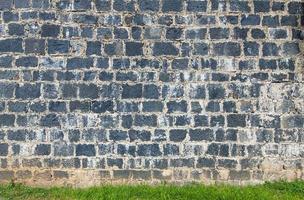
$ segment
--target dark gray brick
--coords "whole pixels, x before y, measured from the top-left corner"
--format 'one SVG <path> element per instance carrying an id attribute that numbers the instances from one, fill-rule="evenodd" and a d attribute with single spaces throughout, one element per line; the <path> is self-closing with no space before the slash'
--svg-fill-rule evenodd
<path id="1" fill-rule="evenodd" d="M 283 121 L 283 126 L 287 128 L 303 128 L 304 126 L 304 117 L 300 115 L 293 115 L 291 116 L 285 117 Z"/>
<path id="2" fill-rule="evenodd" d="M 142 111 L 145 112 L 161 112 L 163 111 L 163 107 L 164 107 L 163 103 L 159 101 L 146 101 L 148 102 L 143 102 L 142 107 L 143 105 Z"/>
<path id="3" fill-rule="evenodd" d="M 246 26 L 248 26 L 259 25 L 261 20 L 259 15 L 242 15 L 241 21 L 241 25 Z"/>
<path id="4" fill-rule="evenodd" d="M 36 144 L 35 151 L 35 155 L 50 155 L 51 153 L 51 145 L 49 144 L 38 144 L 37 146 Z"/>
<path id="5" fill-rule="evenodd" d="M 208 85 L 208 91 L 209 99 L 222 99 L 224 98 L 226 94 L 225 89 L 222 85 L 218 84 L 212 84 Z"/>
<path id="6" fill-rule="evenodd" d="M 188 130 L 178 129 L 173 129 L 169 131 L 169 137 L 170 141 L 175 142 L 181 142 L 185 140 L 186 139 L 187 131 Z"/>
<path id="7" fill-rule="evenodd" d="M 22 39 L 4 39 L 0 40 L 0 52 L 23 52 L 22 41 Z"/>
<path id="8" fill-rule="evenodd" d="M 38 58 L 33 56 L 29 56 L 27 57 L 21 57 L 16 59 L 16 66 L 19 67 L 37 67 L 38 65 Z"/>
<path id="9" fill-rule="evenodd" d="M 77 95 L 77 86 L 73 84 L 63 84 L 61 87 L 61 93 L 64 98 L 69 98 L 76 97 Z"/>
<path id="10" fill-rule="evenodd" d="M 195 127 L 199 127 L 208 126 L 208 117 L 203 115 L 195 115 L 194 118 L 194 123 Z"/>
<path id="11" fill-rule="evenodd" d="M 277 68 L 277 64 L 276 60 L 270 59 L 271 60 L 261 59 L 259 61 L 259 66 L 261 70 L 270 69 L 275 69 Z"/>
<path id="12" fill-rule="evenodd" d="M 78 130 L 69 130 L 68 133 L 68 138 L 70 142 L 79 142 L 80 138 L 80 131 Z M 61 150 L 60 150 L 62 147 L 62 145 L 58 144 L 57 150 L 58 148 L 58 152 L 59 154 Z M 55 153 L 56 151 L 56 145 L 55 147 Z M 64 149 L 66 149 L 65 145 L 64 147 L 63 145 Z"/>
<path id="13" fill-rule="evenodd" d="M 38 84 L 31 84 L 27 83 L 23 85 L 17 85 L 15 92 L 15 97 L 18 99 L 36 99 L 40 97 L 41 96 L 41 92 L 40 91 L 41 85 L 37 83 Z"/>
<path id="14" fill-rule="evenodd" d="M 97 155 L 96 154 L 95 146 L 92 144 L 79 144 L 77 145 L 76 146 L 76 156 L 85 156 L 89 157 Z"/>
<path id="15" fill-rule="evenodd" d="M 270 32 L 270 37 L 274 39 L 282 39 L 287 38 L 287 31 L 283 29 L 272 29 L 268 32 Z"/>
<path id="16" fill-rule="evenodd" d="M 268 1 L 256 1 L 252 2 L 254 3 L 254 12 L 258 13 L 261 12 L 266 12 L 266 13 L 270 11 L 270 2 Z"/>
<path id="17" fill-rule="evenodd" d="M 21 16 L 20 19 L 25 20 L 31 20 L 38 19 L 38 12 L 36 11 L 25 11 L 21 13 L 20 16 Z M 19 16 L 16 12 L 16 19 L 13 20 L 17 21 L 19 20 Z M 36 28 L 30 27 L 34 29 Z"/>
<path id="18" fill-rule="evenodd" d="M 163 151 L 165 156 L 175 156 L 180 154 L 180 152 L 179 145 L 175 144 L 165 144 L 167 145 L 163 145 Z M 167 164 L 166 162 L 165 164 Z"/>
<path id="19" fill-rule="evenodd" d="M 7 114 L 1 114 L 0 117 L 0 126 L 14 126 L 15 120 L 15 115 Z"/>
<path id="20" fill-rule="evenodd" d="M 51 101 L 49 104 L 49 111 L 52 112 L 65 112 L 67 111 L 67 107 L 65 102 L 55 101 Z"/>
<path id="21" fill-rule="evenodd" d="M 219 156 L 224 157 L 228 157 L 229 155 L 229 145 L 227 144 L 221 144 L 220 147 L 219 152 Z"/>
<path id="22" fill-rule="evenodd" d="M 8 26 L 9 32 L 8 30 L 9 34 L 10 35 L 19 36 L 23 36 L 25 32 L 24 31 L 24 25 L 21 24 L 11 23 Z"/>
<path id="23" fill-rule="evenodd" d="M 117 11 L 127 11 L 131 12 L 135 10 L 135 2 L 132 1 L 130 2 L 123 0 L 115 0 L 113 3 L 113 9 Z"/>
<path id="24" fill-rule="evenodd" d="M 91 1 L 87 0 L 74 0 L 74 9 L 77 10 L 89 10 L 91 7 Z"/>
<path id="25" fill-rule="evenodd" d="M 186 167 L 190 168 L 194 167 L 194 159 L 192 158 L 185 158 L 181 159 L 179 158 L 177 159 L 170 159 L 170 166 L 173 167 Z"/>
<path id="26" fill-rule="evenodd" d="M 103 58 L 101 57 L 97 59 L 96 67 L 105 69 L 109 67 L 109 59 L 107 58 Z"/>
<path id="27" fill-rule="evenodd" d="M 181 69 L 186 69 L 188 68 L 188 64 L 189 60 L 186 58 L 182 58 L 184 59 L 174 59 L 172 62 L 172 69 L 179 69 L 183 70 Z"/>
<path id="28" fill-rule="evenodd" d="M 71 101 L 70 104 L 70 110 L 71 112 L 78 111 L 85 112 L 89 112 L 91 108 L 91 102 L 85 101 Z"/>
<path id="29" fill-rule="evenodd" d="M 32 0 L 32 7 L 35 8 L 45 9 L 49 8 L 50 4 L 49 0 Z"/>
<path id="30" fill-rule="evenodd" d="M 168 113 L 179 112 L 187 112 L 187 102 L 183 100 L 184 101 L 171 101 L 167 103 L 167 105 Z"/>
<path id="31" fill-rule="evenodd" d="M 259 44 L 255 42 L 245 42 L 244 45 L 244 52 L 245 56 L 258 56 L 259 54 Z"/>
<path id="32" fill-rule="evenodd" d="M 54 114 L 49 114 L 42 116 L 40 120 L 40 125 L 44 127 L 56 127 L 60 126 L 59 118 L 58 115 Z"/>
<path id="33" fill-rule="evenodd" d="M 67 61 L 67 69 L 69 70 L 80 69 L 84 68 L 88 69 L 92 67 L 93 67 L 93 59 L 91 58 L 75 57 L 73 58 L 69 58 Z"/>
<path id="34" fill-rule="evenodd" d="M 12 66 L 12 61 L 14 59 L 10 56 L 1 56 L 0 59 L 0 68 L 11 68 Z"/>
<path id="35" fill-rule="evenodd" d="M 124 28 L 116 28 L 115 26 L 114 31 L 114 38 L 117 39 L 128 39 L 129 35 L 128 30 Z"/>
<path id="36" fill-rule="evenodd" d="M 109 133 L 109 139 L 115 141 L 117 141 L 126 140 L 128 137 L 127 131 L 117 130 L 110 130 Z"/>
<path id="37" fill-rule="evenodd" d="M 43 87 L 43 97 L 49 99 L 54 99 L 58 97 L 58 90 L 56 86 L 57 85 L 51 84 L 44 84 Z"/>
<path id="38" fill-rule="evenodd" d="M 157 126 L 157 116 L 155 115 L 135 115 L 134 124 L 136 126 L 140 126 L 140 127 L 144 126 L 155 127 Z"/>
<path id="39" fill-rule="evenodd" d="M 197 161 L 196 167 L 199 168 L 204 168 L 202 167 L 209 168 L 214 168 L 215 166 L 215 160 L 211 158 L 203 157 L 204 158 L 199 158 Z"/>
<path id="40" fill-rule="evenodd" d="M 181 12 L 183 9 L 183 1 L 181 0 L 163 0 L 162 5 L 162 11 L 165 12 Z"/>
<path id="41" fill-rule="evenodd" d="M 60 32 L 60 27 L 59 25 L 49 24 L 44 24 L 43 26 L 42 24 L 41 31 L 41 37 L 58 37 Z"/>
<path id="42" fill-rule="evenodd" d="M 86 85 L 84 84 L 80 84 L 79 87 L 79 97 L 82 98 L 97 99 L 99 96 L 99 89 L 97 85 L 93 84 Z"/>
<path id="43" fill-rule="evenodd" d="M 283 11 L 285 7 L 285 6 L 284 2 L 273 2 L 272 9 L 274 11 Z"/>
<path id="44" fill-rule="evenodd" d="M 23 143 L 26 139 L 27 135 L 29 135 L 29 132 L 26 130 L 17 130 L 15 131 L 9 131 L 7 135 L 8 136 L 8 140 L 17 141 L 23 141 Z"/>
<path id="45" fill-rule="evenodd" d="M 124 99 L 141 98 L 143 94 L 142 88 L 142 84 L 130 85 L 126 84 L 122 86 L 122 98 Z"/>
<path id="46" fill-rule="evenodd" d="M 223 110 L 226 112 L 236 112 L 236 103 L 232 101 L 227 101 L 223 103 Z"/>
<path id="47" fill-rule="evenodd" d="M 262 39 L 266 37 L 265 32 L 263 30 L 259 29 L 252 29 L 251 32 L 252 37 L 255 39 Z"/>
<path id="48" fill-rule="evenodd" d="M 232 42 L 228 42 L 226 43 L 218 43 L 213 45 L 213 51 L 215 55 L 222 56 L 240 56 L 241 52 L 241 48 L 239 43 Z"/>
<path id="49" fill-rule="evenodd" d="M 139 7 L 141 11 L 158 11 L 159 9 L 159 1 L 151 0 L 139 0 Z"/>
<path id="50" fill-rule="evenodd" d="M 107 101 L 98 101 L 92 102 L 92 104 L 91 108 L 92 112 L 97 113 L 113 112 L 114 110 L 114 105 L 113 101 L 109 101 L 111 100 Z"/>
<path id="51" fill-rule="evenodd" d="M 173 40 L 175 40 L 180 39 L 183 33 L 183 29 L 181 28 L 168 28 L 166 31 L 166 39 Z"/>
<path id="52" fill-rule="evenodd" d="M 27 103 L 23 102 L 9 102 L 8 105 L 8 110 L 12 112 L 27 112 Z"/>
<path id="53" fill-rule="evenodd" d="M 178 55 L 179 52 L 177 48 L 173 43 L 163 42 L 158 42 L 154 44 L 153 49 L 153 54 L 154 56 L 169 55 Z"/>
<path id="54" fill-rule="evenodd" d="M 19 20 L 19 16 L 17 12 L 5 11 L 3 13 L 3 18 L 4 22 L 8 22 L 17 21 Z"/>
<path id="55" fill-rule="evenodd" d="M 218 161 L 218 165 L 219 167 L 223 167 L 228 169 L 230 168 L 235 169 L 238 163 L 236 160 L 228 159 L 219 159 Z"/>
<path id="56" fill-rule="evenodd" d="M 129 56 L 139 56 L 143 55 L 143 43 L 133 42 L 126 42 L 126 55 Z"/>
<path id="57" fill-rule="evenodd" d="M 129 137 L 131 142 L 138 141 L 138 140 L 141 141 L 150 141 L 151 139 L 151 133 L 150 131 L 142 130 L 130 130 L 128 131 Z"/>
<path id="58" fill-rule="evenodd" d="M 278 48 L 277 44 L 273 43 L 264 43 L 263 46 L 262 53 L 263 51 L 263 56 L 277 56 L 279 53 L 279 46 Z"/>
<path id="59" fill-rule="evenodd" d="M 116 55 L 122 55 L 123 53 L 123 45 L 119 42 L 115 42 L 113 43 L 108 43 L 104 45 L 104 51 L 107 55 L 111 56 Z"/>
<path id="60" fill-rule="evenodd" d="M 198 99 L 202 99 L 206 98 L 206 90 L 204 85 L 192 85 L 190 89 L 189 95 L 191 98 Z"/>
<path id="61" fill-rule="evenodd" d="M 107 165 L 110 167 L 116 167 L 120 169 L 122 169 L 123 163 L 123 159 L 119 158 L 107 158 Z M 116 177 L 115 174 L 114 177 Z"/>
<path id="62" fill-rule="evenodd" d="M 73 16 L 73 20 L 74 22 L 88 25 L 92 25 L 97 23 L 98 19 L 98 17 L 93 15 L 81 14 L 74 14 Z"/>
<path id="63" fill-rule="evenodd" d="M 8 10 L 12 9 L 13 5 L 13 1 L 4 0 L 0 0 L 0 10 Z"/>
<path id="64" fill-rule="evenodd" d="M 25 42 L 25 53 L 28 54 L 34 53 L 42 55 L 46 54 L 45 53 L 45 40 L 39 39 L 26 39 Z"/>
<path id="65" fill-rule="evenodd" d="M 288 42 L 284 43 L 282 48 L 283 52 L 283 54 L 288 56 L 292 56 L 296 55 L 300 53 L 300 48 L 298 43 L 296 42 Z"/>
<path id="66" fill-rule="evenodd" d="M 194 43 L 194 47 L 193 54 L 196 55 L 208 55 L 209 53 L 209 45 L 206 43 Z"/>
<path id="67" fill-rule="evenodd" d="M 39 15 L 39 19 L 46 21 L 53 21 L 57 19 L 57 18 L 54 12 L 40 12 Z"/>
<path id="68" fill-rule="evenodd" d="M 231 114 L 227 116 L 227 121 L 228 127 L 246 127 L 246 115 L 242 114 Z"/>
<path id="69" fill-rule="evenodd" d="M 304 10 L 304 3 L 302 2 L 289 2 L 288 7 L 288 12 L 291 14 L 303 14 Z"/>
<path id="70" fill-rule="evenodd" d="M 211 143 L 210 145 L 209 143 L 206 154 L 217 156 L 219 153 L 220 144 L 216 143 Z"/>
<path id="71" fill-rule="evenodd" d="M 5 99 L 8 98 L 13 98 L 15 87 L 16 89 L 16 85 L 12 83 L 7 83 L 1 82 L 0 85 L 0 97 Z"/>
<path id="72" fill-rule="evenodd" d="M 30 0 L 16 0 L 14 1 L 15 5 L 15 8 L 29 8 L 30 6 Z"/>
<path id="73" fill-rule="evenodd" d="M 147 85 L 144 85 L 143 92 L 143 97 L 149 99 L 158 99 L 160 96 L 160 90 L 158 86 L 156 85 L 151 84 Z"/>
<path id="74" fill-rule="evenodd" d="M 199 29 L 187 29 L 185 32 L 185 38 L 188 39 L 205 39 L 206 37 L 207 29 L 205 28 L 201 28 Z"/>
<path id="75" fill-rule="evenodd" d="M 284 26 L 296 26 L 294 27 L 298 26 L 298 17 L 293 15 L 289 15 L 291 16 L 282 16 L 281 19 L 281 25 Z"/>
<path id="76" fill-rule="evenodd" d="M 8 144 L 6 143 L 0 143 L 0 156 L 7 156 L 8 154 Z"/>
<path id="77" fill-rule="evenodd" d="M 210 36 L 210 39 L 228 39 L 229 37 L 229 29 L 227 28 L 210 28 L 209 32 Z"/>
<path id="78" fill-rule="evenodd" d="M 247 28 L 239 28 L 237 27 L 233 29 L 233 38 L 235 39 L 239 39 L 246 40 L 248 36 L 248 33 L 249 29 Z"/>
<path id="79" fill-rule="evenodd" d="M 53 147 L 54 149 L 54 156 L 66 157 L 67 156 L 73 156 L 74 154 L 74 145 L 67 144 L 61 143 L 56 143 L 56 145 L 55 143 Z M 70 135 L 69 134 L 69 139 L 71 142 L 75 142 L 76 140 L 74 139 L 70 139 Z"/>
<path id="80" fill-rule="evenodd" d="M 51 54 L 64 54 L 69 53 L 70 42 L 67 40 L 57 40 L 51 39 L 49 40 L 48 41 L 48 53 Z"/>
<path id="81" fill-rule="evenodd" d="M 214 135 L 212 129 L 190 129 L 189 131 L 190 141 L 212 141 L 214 139 Z"/>
<path id="82" fill-rule="evenodd" d="M 101 55 L 101 42 L 97 41 L 91 42 L 93 41 L 88 41 L 87 44 L 86 54 L 87 56 L 96 55 Z"/>
<path id="83" fill-rule="evenodd" d="M 130 129 L 131 128 L 133 123 L 133 119 L 131 115 L 123 115 L 122 117 L 122 121 L 121 125 L 123 128 L 127 128 Z"/>
<path id="84" fill-rule="evenodd" d="M 251 10 L 250 6 L 247 4 L 250 3 L 246 1 L 232 0 L 230 3 L 230 10 L 233 11 L 245 12 L 249 13 Z"/>
<path id="85" fill-rule="evenodd" d="M 206 12 L 207 10 L 207 3 L 209 2 L 205 1 L 191 1 L 193 0 L 187 2 L 187 11 L 192 12 Z"/>
<path id="86" fill-rule="evenodd" d="M 140 27 L 132 27 L 131 34 L 132 38 L 135 40 L 140 40 L 141 38 L 142 32 L 142 28 Z"/>
<path id="87" fill-rule="evenodd" d="M 109 0 L 95 0 L 95 4 L 97 11 L 107 11 L 111 10 L 111 1 Z"/>
<path id="88" fill-rule="evenodd" d="M 162 155 L 162 151 L 161 153 L 160 148 L 158 144 L 140 144 L 138 145 L 137 154 L 139 156 L 160 156 Z"/>
<path id="89" fill-rule="evenodd" d="M 271 27 L 275 27 L 279 26 L 279 16 L 264 16 L 262 21 L 262 25 L 264 26 Z"/>
<path id="90" fill-rule="evenodd" d="M 63 169 L 64 168 L 80 168 L 80 159 L 78 158 L 72 158 L 70 159 L 62 159 L 61 163 L 62 162 Z"/>

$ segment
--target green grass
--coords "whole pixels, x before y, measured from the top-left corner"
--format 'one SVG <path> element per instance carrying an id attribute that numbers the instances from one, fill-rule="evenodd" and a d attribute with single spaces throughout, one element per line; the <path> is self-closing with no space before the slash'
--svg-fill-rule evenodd
<path id="1" fill-rule="evenodd" d="M 207 186 L 196 184 L 191 184 L 183 186 L 169 185 L 160 185 L 154 186 L 142 185 L 130 186 L 126 185 L 114 186 L 110 185 L 83 189 L 63 188 L 40 188 L 28 187 L 20 184 L 0 185 L 0 199 L 20 199 L 24 200 L 49 199 L 62 199 L 66 200 L 73 199 L 82 199 L 86 200 L 90 199 L 94 200 L 101 199 L 111 199 L 126 200 L 126 199 L 167 200 L 171 199 L 174 200 L 202 200 L 206 199 L 215 200 L 232 200 L 236 199 L 245 200 L 265 200 L 263 199 L 280 200 L 289 199 L 291 200 L 304 199 L 304 181 L 297 181 L 291 182 L 279 181 L 281 182 L 266 183 L 262 185 L 238 187 L 239 186 L 217 185 Z"/>

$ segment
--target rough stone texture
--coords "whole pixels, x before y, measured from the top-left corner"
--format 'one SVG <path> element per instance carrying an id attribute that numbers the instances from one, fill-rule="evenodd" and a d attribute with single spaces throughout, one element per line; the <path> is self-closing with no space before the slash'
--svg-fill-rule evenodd
<path id="1" fill-rule="evenodd" d="M 304 3 L 300 0 L 227 1 L 217 0 L 202 1 L 186 0 L 0 0 L 0 182 L 18 181 L 33 185 L 66 185 L 83 186 L 96 185 L 106 182 L 116 183 L 145 181 L 151 183 L 164 181 L 181 183 L 193 181 L 208 183 L 221 182 L 237 184 L 259 183 L 267 180 L 304 178 L 304 74 L 303 49 Z"/>

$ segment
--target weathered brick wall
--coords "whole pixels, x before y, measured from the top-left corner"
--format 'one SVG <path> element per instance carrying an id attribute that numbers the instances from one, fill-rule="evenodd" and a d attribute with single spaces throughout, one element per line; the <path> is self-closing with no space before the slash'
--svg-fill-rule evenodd
<path id="1" fill-rule="evenodd" d="M 266 180 L 304 178 L 304 86 L 303 47 L 304 3 L 300 0 L 242 1 L 148 0 L 0 0 L 0 153 L 0 182 L 15 181 L 39 185 L 67 185 L 85 186 L 107 182 L 138 181 L 158 182 L 163 181 L 180 182 L 199 181 L 210 184 L 215 181 L 237 183 L 256 183 Z"/>

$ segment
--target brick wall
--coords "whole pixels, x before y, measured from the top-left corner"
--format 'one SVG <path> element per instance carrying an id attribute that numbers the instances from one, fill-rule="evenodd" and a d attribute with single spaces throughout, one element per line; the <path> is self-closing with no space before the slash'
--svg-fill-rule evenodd
<path id="1" fill-rule="evenodd" d="M 163 181 L 176 182 L 200 181 L 206 183 L 221 182 L 243 184 L 261 182 L 265 180 L 304 178 L 304 75 L 303 48 L 304 2 L 297 0 L 244 1 L 150 0 L 0 0 L 0 182 L 15 181 L 38 185 L 67 185 L 86 186 L 109 182 L 136 182 L 140 181 L 157 182 Z"/>

